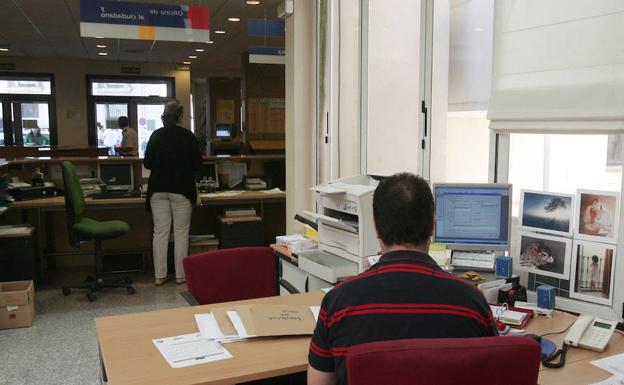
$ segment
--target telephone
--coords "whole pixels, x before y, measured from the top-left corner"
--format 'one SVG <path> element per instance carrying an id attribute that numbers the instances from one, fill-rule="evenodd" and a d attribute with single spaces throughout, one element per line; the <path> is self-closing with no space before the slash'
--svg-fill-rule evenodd
<path id="1" fill-rule="evenodd" d="M 600 352 L 604 351 L 617 325 L 617 322 L 593 317 L 588 315 L 580 315 L 571 328 L 565 337 L 564 342 L 567 345 L 584 348 Z"/>

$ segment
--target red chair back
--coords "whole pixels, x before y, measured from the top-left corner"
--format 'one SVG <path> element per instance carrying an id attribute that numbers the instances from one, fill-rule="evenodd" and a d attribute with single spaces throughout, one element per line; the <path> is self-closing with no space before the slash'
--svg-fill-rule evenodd
<path id="1" fill-rule="evenodd" d="M 540 363 L 540 345 L 532 338 L 515 336 L 496 337 L 427 339 L 411 339 L 374 342 L 351 347 L 347 356 L 347 376 L 350 385 L 377 385 L 382 384 L 405 385 L 454 385 L 458 384 L 501 385 L 536 385 Z"/>
<path id="2" fill-rule="evenodd" d="M 271 296 L 278 295 L 278 290 L 276 267 L 276 258 L 272 249 L 267 247 L 244 247 L 209 251 L 207 252 L 186 257 L 183 262 L 188 290 L 200 304 L 207 304 Z"/>

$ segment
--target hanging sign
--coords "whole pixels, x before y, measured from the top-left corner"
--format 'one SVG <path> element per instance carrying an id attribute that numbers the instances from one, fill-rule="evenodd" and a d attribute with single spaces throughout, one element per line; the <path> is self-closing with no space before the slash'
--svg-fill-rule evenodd
<path id="1" fill-rule="evenodd" d="M 184 41 L 189 42 L 206 42 L 210 40 L 209 11 L 207 7 L 198 6 L 137 3 L 118 1 L 96 0 L 80 0 L 80 31 L 82 37 L 98 37 L 149 40 Z"/>

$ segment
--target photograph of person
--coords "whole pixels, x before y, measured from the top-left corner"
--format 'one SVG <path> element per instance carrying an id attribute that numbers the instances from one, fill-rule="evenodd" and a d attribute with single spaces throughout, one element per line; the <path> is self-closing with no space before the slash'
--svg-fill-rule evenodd
<path id="1" fill-rule="evenodd" d="M 573 248 L 574 257 L 572 263 L 572 275 L 570 297 L 606 305 L 612 305 L 612 300 L 613 281 L 615 254 L 615 245 L 594 242 L 580 241 L 575 241 Z"/>
<path id="2" fill-rule="evenodd" d="M 617 239 L 619 206 L 619 194 L 614 192 L 600 191 L 578 190 L 577 199 L 577 207 L 576 211 L 578 219 L 575 231 L 575 238 L 610 243 L 616 243 Z"/>
<path id="3" fill-rule="evenodd" d="M 540 232 L 572 237 L 573 229 L 574 195 L 557 193 L 522 190 L 520 202 L 520 216 L 522 229 L 531 230 L 535 230 Z"/>
<path id="4" fill-rule="evenodd" d="M 572 240 L 567 238 L 539 234 L 527 232 L 520 232 L 520 254 L 518 259 L 521 269 L 538 274 L 558 278 L 565 279 L 569 279 Z"/>

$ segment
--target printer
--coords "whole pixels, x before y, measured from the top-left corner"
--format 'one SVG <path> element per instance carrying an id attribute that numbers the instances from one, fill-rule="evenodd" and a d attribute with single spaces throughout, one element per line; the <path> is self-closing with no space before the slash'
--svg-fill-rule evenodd
<path id="1" fill-rule="evenodd" d="M 373 213 L 373 195 L 379 181 L 367 175 L 357 175 L 336 180 L 330 183 L 316 186 L 311 189 L 315 192 L 317 213 L 305 212 L 309 216 L 315 218 L 318 224 L 318 250 L 299 252 L 299 268 L 332 284 L 361 272 L 369 267 L 368 257 L 378 255 L 381 251 L 374 226 Z"/>

